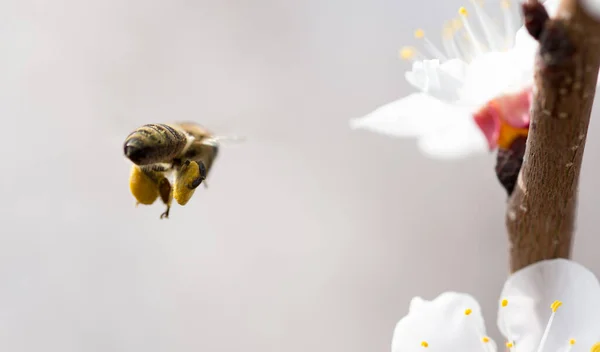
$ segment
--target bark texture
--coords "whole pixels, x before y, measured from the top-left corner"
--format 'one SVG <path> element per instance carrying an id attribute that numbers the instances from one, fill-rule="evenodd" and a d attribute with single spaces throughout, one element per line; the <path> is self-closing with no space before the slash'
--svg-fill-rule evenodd
<path id="1" fill-rule="evenodd" d="M 578 184 L 589 122 L 600 64 L 600 23 L 585 13 L 577 0 L 562 0 L 555 18 L 548 18 L 541 4 L 536 1 L 529 1 L 523 5 L 524 22 L 531 35 L 538 40 L 540 45 L 536 60 L 535 84 L 531 123 L 522 165 L 515 188 L 508 200 L 506 223 L 510 244 L 510 271 L 514 272 L 526 266 L 545 259 L 570 258 L 576 215 Z"/>

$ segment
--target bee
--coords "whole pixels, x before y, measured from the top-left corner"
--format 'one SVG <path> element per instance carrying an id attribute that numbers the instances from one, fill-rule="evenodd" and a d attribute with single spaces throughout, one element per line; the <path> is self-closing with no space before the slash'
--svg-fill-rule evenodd
<path id="1" fill-rule="evenodd" d="M 180 205 L 186 205 L 198 187 L 203 183 L 206 189 L 206 179 L 218 155 L 220 138 L 198 124 L 190 122 L 181 122 L 168 124 L 146 124 L 136 129 L 126 137 L 124 144 L 124 154 L 133 163 L 129 180 L 130 190 L 138 204 L 151 205 L 160 197 L 166 208 L 159 218 L 168 218 L 173 198 Z M 168 177 L 174 174 L 172 185 Z"/>

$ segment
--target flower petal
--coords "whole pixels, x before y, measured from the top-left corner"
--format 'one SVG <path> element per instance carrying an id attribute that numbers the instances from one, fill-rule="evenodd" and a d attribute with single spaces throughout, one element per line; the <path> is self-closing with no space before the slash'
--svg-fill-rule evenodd
<path id="1" fill-rule="evenodd" d="M 398 322 L 395 328 L 392 343 L 392 352 L 424 352 L 421 344 L 424 340 L 428 345 L 427 352 L 437 352 L 455 351 L 476 352 L 485 351 L 484 344 L 481 339 L 485 334 L 485 327 L 479 304 L 471 295 L 453 292 L 446 292 L 431 301 L 424 300 L 416 296 L 411 302 L 409 313 Z M 492 352 L 496 351 L 495 344 L 490 340 L 486 345 L 487 351 Z M 470 315 L 464 315 L 467 309 L 471 310 Z"/>
<path id="2" fill-rule="evenodd" d="M 523 69 L 522 55 L 519 55 L 513 51 L 506 52 L 491 52 L 478 56 L 469 66 L 465 82 L 460 92 L 461 98 L 460 104 L 465 104 L 481 106 L 493 99 L 507 93 L 520 91 L 526 87 L 531 85 L 533 81 L 533 74 Z M 533 58 L 525 67 L 533 67 Z"/>
<path id="3" fill-rule="evenodd" d="M 483 133 L 487 140 L 490 149 L 492 150 L 498 147 L 508 149 L 516 137 L 527 136 L 530 119 L 530 111 L 532 100 L 531 88 L 527 88 L 517 93 L 510 93 L 495 98 L 474 114 L 474 120 Z"/>
<path id="4" fill-rule="evenodd" d="M 351 120 L 349 125 L 354 129 L 366 129 L 374 132 L 396 137 L 415 137 L 419 138 L 418 144 L 421 150 L 430 157 L 441 159 L 454 159 L 488 151 L 487 144 L 485 137 L 474 122 L 470 107 L 459 107 L 441 102 L 423 93 L 416 93 L 383 106 L 362 118 Z"/>
<path id="5" fill-rule="evenodd" d="M 518 92 L 506 94 L 495 99 L 495 103 L 500 111 L 501 120 L 502 119 L 511 126 L 517 128 L 524 128 L 529 126 L 530 120 L 530 113 L 532 102 L 532 87 L 530 86 Z"/>
<path id="6" fill-rule="evenodd" d="M 473 155 L 488 153 L 490 150 L 488 142 L 482 131 L 471 116 L 467 116 L 456 120 L 454 124 L 431 132 L 419 139 L 418 146 L 424 153 L 433 158 L 440 159 L 453 159 L 464 158 Z"/>
<path id="7" fill-rule="evenodd" d="M 560 2 L 559 0 L 547 0 L 543 2 L 543 4 L 549 15 L 551 17 L 555 16 L 556 13 Z"/>
<path id="8" fill-rule="evenodd" d="M 416 93 L 382 106 L 364 117 L 351 120 L 349 125 L 354 129 L 366 129 L 374 132 L 397 137 L 416 137 L 421 136 L 433 130 L 440 129 L 453 123 L 452 119 L 447 116 L 448 105 L 426 94 L 420 93 Z"/>
<path id="9" fill-rule="evenodd" d="M 414 62 L 411 71 L 405 73 L 405 77 L 407 81 L 421 91 L 441 100 L 450 102 L 458 99 L 458 91 L 462 84 L 462 80 L 468 65 L 461 60 L 453 59 L 440 64 L 439 60 L 426 60 Z"/>
<path id="10" fill-rule="evenodd" d="M 581 4 L 584 10 L 591 16 L 599 20 L 600 20 L 600 0 L 581 0 Z"/>
<path id="11" fill-rule="evenodd" d="M 564 349 L 572 337 L 576 342 L 571 351 L 588 351 L 591 346 L 600 340 L 600 284 L 594 274 L 581 265 L 569 260 L 561 259 L 554 259 L 536 263 L 518 271 L 509 277 L 504 286 L 501 297 L 508 300 L 508 306 L 499 308 L 498 323 L 500 330 L 507 339 L 515 340 L 519 351 L 535 351 L 541 339 L 551 314 L 551 304 L 556 300 L 560 300 L 563 304 L 557 311 L 546 343 L 544 351 L 555 351 Z"/>
<path id="12" fill-rule="evenodd" d="M 501 122 L 499 109 L 497 108 L 495 104 L 489 103 L 482 108 L 474 114 L 474 120 L 478 127 L 481 131 L 486 139 L 490 150 L 494 150 L 498 145 L 498 140 L 500 136 L 501 127 L 502 123 Z"/>

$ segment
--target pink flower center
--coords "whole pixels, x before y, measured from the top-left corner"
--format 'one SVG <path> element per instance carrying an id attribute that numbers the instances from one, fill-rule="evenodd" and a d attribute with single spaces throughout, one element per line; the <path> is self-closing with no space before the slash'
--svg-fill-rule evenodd
<path id="1" fill-rule="evenodd" d="M 488 141 L 489 149 L 493 150 L 497 148 L 508 149 L 516 138 L 528 135 L 530 119 L 530 111 L 532 100 L 532 93 L 530 87 L 519 92 L 506 94 L 495 98 L 489 102 L 473 115 L 475 121 Z"/>

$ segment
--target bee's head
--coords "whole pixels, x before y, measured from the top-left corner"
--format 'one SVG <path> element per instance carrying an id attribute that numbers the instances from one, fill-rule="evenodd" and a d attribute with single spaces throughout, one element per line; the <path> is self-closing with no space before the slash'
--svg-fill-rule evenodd
<path id="1" fill-rule="evenodd" d="M 136 165 L 145 165 L 151 163 L 150 158 L 152 148 L 151 148 L 149 143 L 142 137 L 133 135 L 125 141 L 124 146 L 124 153 L 126 157 Z"/>

